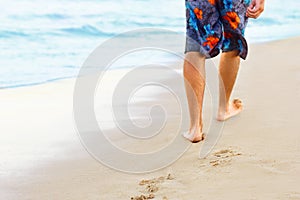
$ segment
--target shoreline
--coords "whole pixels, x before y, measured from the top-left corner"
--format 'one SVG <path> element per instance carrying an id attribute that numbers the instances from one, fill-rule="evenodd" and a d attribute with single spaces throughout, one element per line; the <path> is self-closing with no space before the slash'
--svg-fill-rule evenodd
<path id="1" fill-rule="evenodd" d="M 76 76 L 67 76 L 50 79 L 33 83 L 31 83 L 25 84 L 27 83 L 22 84 L 5 87 L 0 87 L 0 90 L 14 89 L 28 87 L 36 86 L 41 85 L 49 84 L 54 83 L 60 81 L 76 79 L 77 78 L 77 74 Z M 258 42 L 248 43 L 248 46 L 266 44 L 278 41 L 278 42 L 287 40 L 291 40 L 295 39 L 300 38 L 299 34 L 298 36 L 293 36 L 285 38 L 276 39 L 272 39 L 272 40 Z M 121 66 L 123 67 L 118 67 L 110 69 L 109 70 L 129 69 L 132 67 Z M 171 61 L 166 63 L 166 64 L 171 65 L 177 64 L 179 62 L 177 61 Z M 214 60 L 216 60 L 216 58 L 211 59 Z M 216 56 L 219 57 L 219 56 L 220 55 Z"/>

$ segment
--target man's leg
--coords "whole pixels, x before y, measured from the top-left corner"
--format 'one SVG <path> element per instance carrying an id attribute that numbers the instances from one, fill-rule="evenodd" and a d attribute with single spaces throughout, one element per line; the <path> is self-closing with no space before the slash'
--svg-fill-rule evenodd
<path id="1" fill-rule="evenodd" d="M 242 106 L 242 102 L 238 99 L 236 99 L 231 102 L 230 103 L 230 98 L 233 87 L 236 79 L 240 64 L 240 58 L 238 54 L 238 51 L 231 51 L 227 52 L 223 52 L 221 56 L 220 63 L 219 71 L 220 79 L 220 88 L 219 109 L 217 119 L 221 121 L 225 120 L 231 117 L 236 115 L 241 112 L 243 108 Z"/>
<path id="2" fill-rule="evenodd" d="M 202 131 L 202 108 L 203 100 L 205 85 L 205 57 L 198 52 L 187 52 L 185 58 L 184 63 L 184 67 L 183 71 L 185 80 L 185 87 L 188 101 L 190 117 L 190 126 L 189 131 L 183 134 L 183 136 L 192 142 L 198 142 L 204 139 Z"/>

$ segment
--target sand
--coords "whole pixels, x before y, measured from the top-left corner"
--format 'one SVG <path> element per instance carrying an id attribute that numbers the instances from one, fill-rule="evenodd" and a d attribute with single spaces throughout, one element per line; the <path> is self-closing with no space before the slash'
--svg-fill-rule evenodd
<path id="1" fill-rule="evenodd" d="M 74 78 L 36 86 L 0 90 L 0 117 L 1 121 L 0 132 L 0 199 L 10 200 L 21 199 L 81 199 L 167 199 L 171 200 L 180 199 L 235 199 L 239 200 L 246 199 L 283 199 L 300 199 L 300 125 L 299 121 L 300 105 L 300 57 L 298 53 L 298 46 L 300 38 L 291 38 L 286 40 L 250 45 L 250 52 L 248 60 L 242 64 L 233 96 L 241 98 L 245 107 L 244 111 L 239 115 L 227 121 L 224 125 L 221 137 L 211 153 L 204 159 L 199 159 L 199 150 L 204 143 L 194 144 L 177 160 L 172 164 L 156 172 L 137 174 L 125 173 L 106 167 L 90 156 L 81 143 L 74 124 L 73 115 L 73 96 Z M 172 134 L 176 127 L 176 120 L 171 121 L 165 128 L 170 134 L 158 137 L 147 145 L 147 141 L 131 141 L 118 133 L 109 120 L 106 124 L 110 139 L 123 148 L 133 152 L 144 152 L 162 147 L 172 139 Z M 163 102 L 172 109 L 176 104 L 165 101 L 166 94 L 162 93 L 152 97 L 155 101 Z M 137 102 L 136 110 L 145 108 L 152 99 Z M 209 118 L 209 110 L 204 110 L 205 121 Z M 98 104 L 98 108 L 102 108 L 102 112 L 106 113 L 105 105 Z M 175 112 L 170 116 L 175 118 L 179 114 Z M 182 62 L 176 67 L 180 70 Z"/>

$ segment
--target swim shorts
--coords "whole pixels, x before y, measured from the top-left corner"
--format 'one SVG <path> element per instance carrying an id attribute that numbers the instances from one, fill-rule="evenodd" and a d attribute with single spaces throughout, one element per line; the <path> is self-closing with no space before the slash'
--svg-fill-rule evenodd
<path id="1" fill-rule="evenodd" d="M 247 43 L 244 37 L 245 28 L 247 24 L 248 19 L 246 16 L 246 12 L 251 0 L 185 0 L 186 10 L 186 36 L 185 53 L 192 51 L 196 51 L 201 53 L 207 57 L 205 58 L 211 58 L 217 56 L 221 50 L 224 52 L 238 50 L 240 58 L 246 59 L 248 51 Z"/>

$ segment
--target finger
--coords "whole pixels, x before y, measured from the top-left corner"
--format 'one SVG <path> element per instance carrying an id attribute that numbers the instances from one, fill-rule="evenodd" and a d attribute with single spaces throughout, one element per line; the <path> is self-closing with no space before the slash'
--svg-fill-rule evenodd
<path id="1" fill-rule="evenodd" d="M 250 11 L 246 13 L 248 13 L 248 14 L 253 16 L 259 14 L 259 11 L 252 12 Z"/>
<path id="2" fill-rule="evenodd" d="M 248 13 L 251 14 L 255 15 L 259 14 L 263 12 L 263 8 L 261 7 L 259 7 L 259 8 L 251 10 L 247 10 Z"/>
<path id="3" fill-rule="evenodd" d="M 250 18 L 255 18 L 254 15 L 248 14 L 247 13 L 247 17 Z"/>
<path id="4" fill-rule="evenodd" d="M 253 9 L 255 7 L 256 3 L 255 1 L 252 1 L 250 5 L 249 4 L 248 9 Z"/>
<path id="5" fill-rule="evenodd" d="M 252 13 L 256 11 L 256 8 L 248 8 L 247 11 L 252 12 Z"/>
<path id="6" fill-rule="evenodd" d="M 255 12 L 259 10 L 259 7 L 255 6 L 257 7 L 249 7 L 248 6 L 247 11 L 255 13 L 253 12 Z"/>
<path id="7" fill-rule="evenodd" d="M 248 13 L 248 17 L 250 18 L 254 18 L 255 19 L 259 17 L 260 13 L 254 13 L 256 14 Z"/>
<path id="8" fill-rule="evenodd" d="M 247 16 L 250 18 L 256 18 L 257 14 L 258 13 L 250 12 L 247 11 Z"/>
<path id="9" fill-rule="evenodd" d="M 248 7 L 248 9 L 252 9 L 256 6 L 254 4 L 250 4 Z"/>
<path id="10" fill-rule="evenodd" d="M 260 10 L 258 10 L 255 12 L 250 12 L 248 13 L 256 16 L 260 15 L 263 11 L 261 8 Z"/>
<path id="11" fill-rule="evenodd" d="M 247 11 L 246 14 L 246 16 L 251 18 L 252 16 L 253 18 L 253 14 Z"/>

